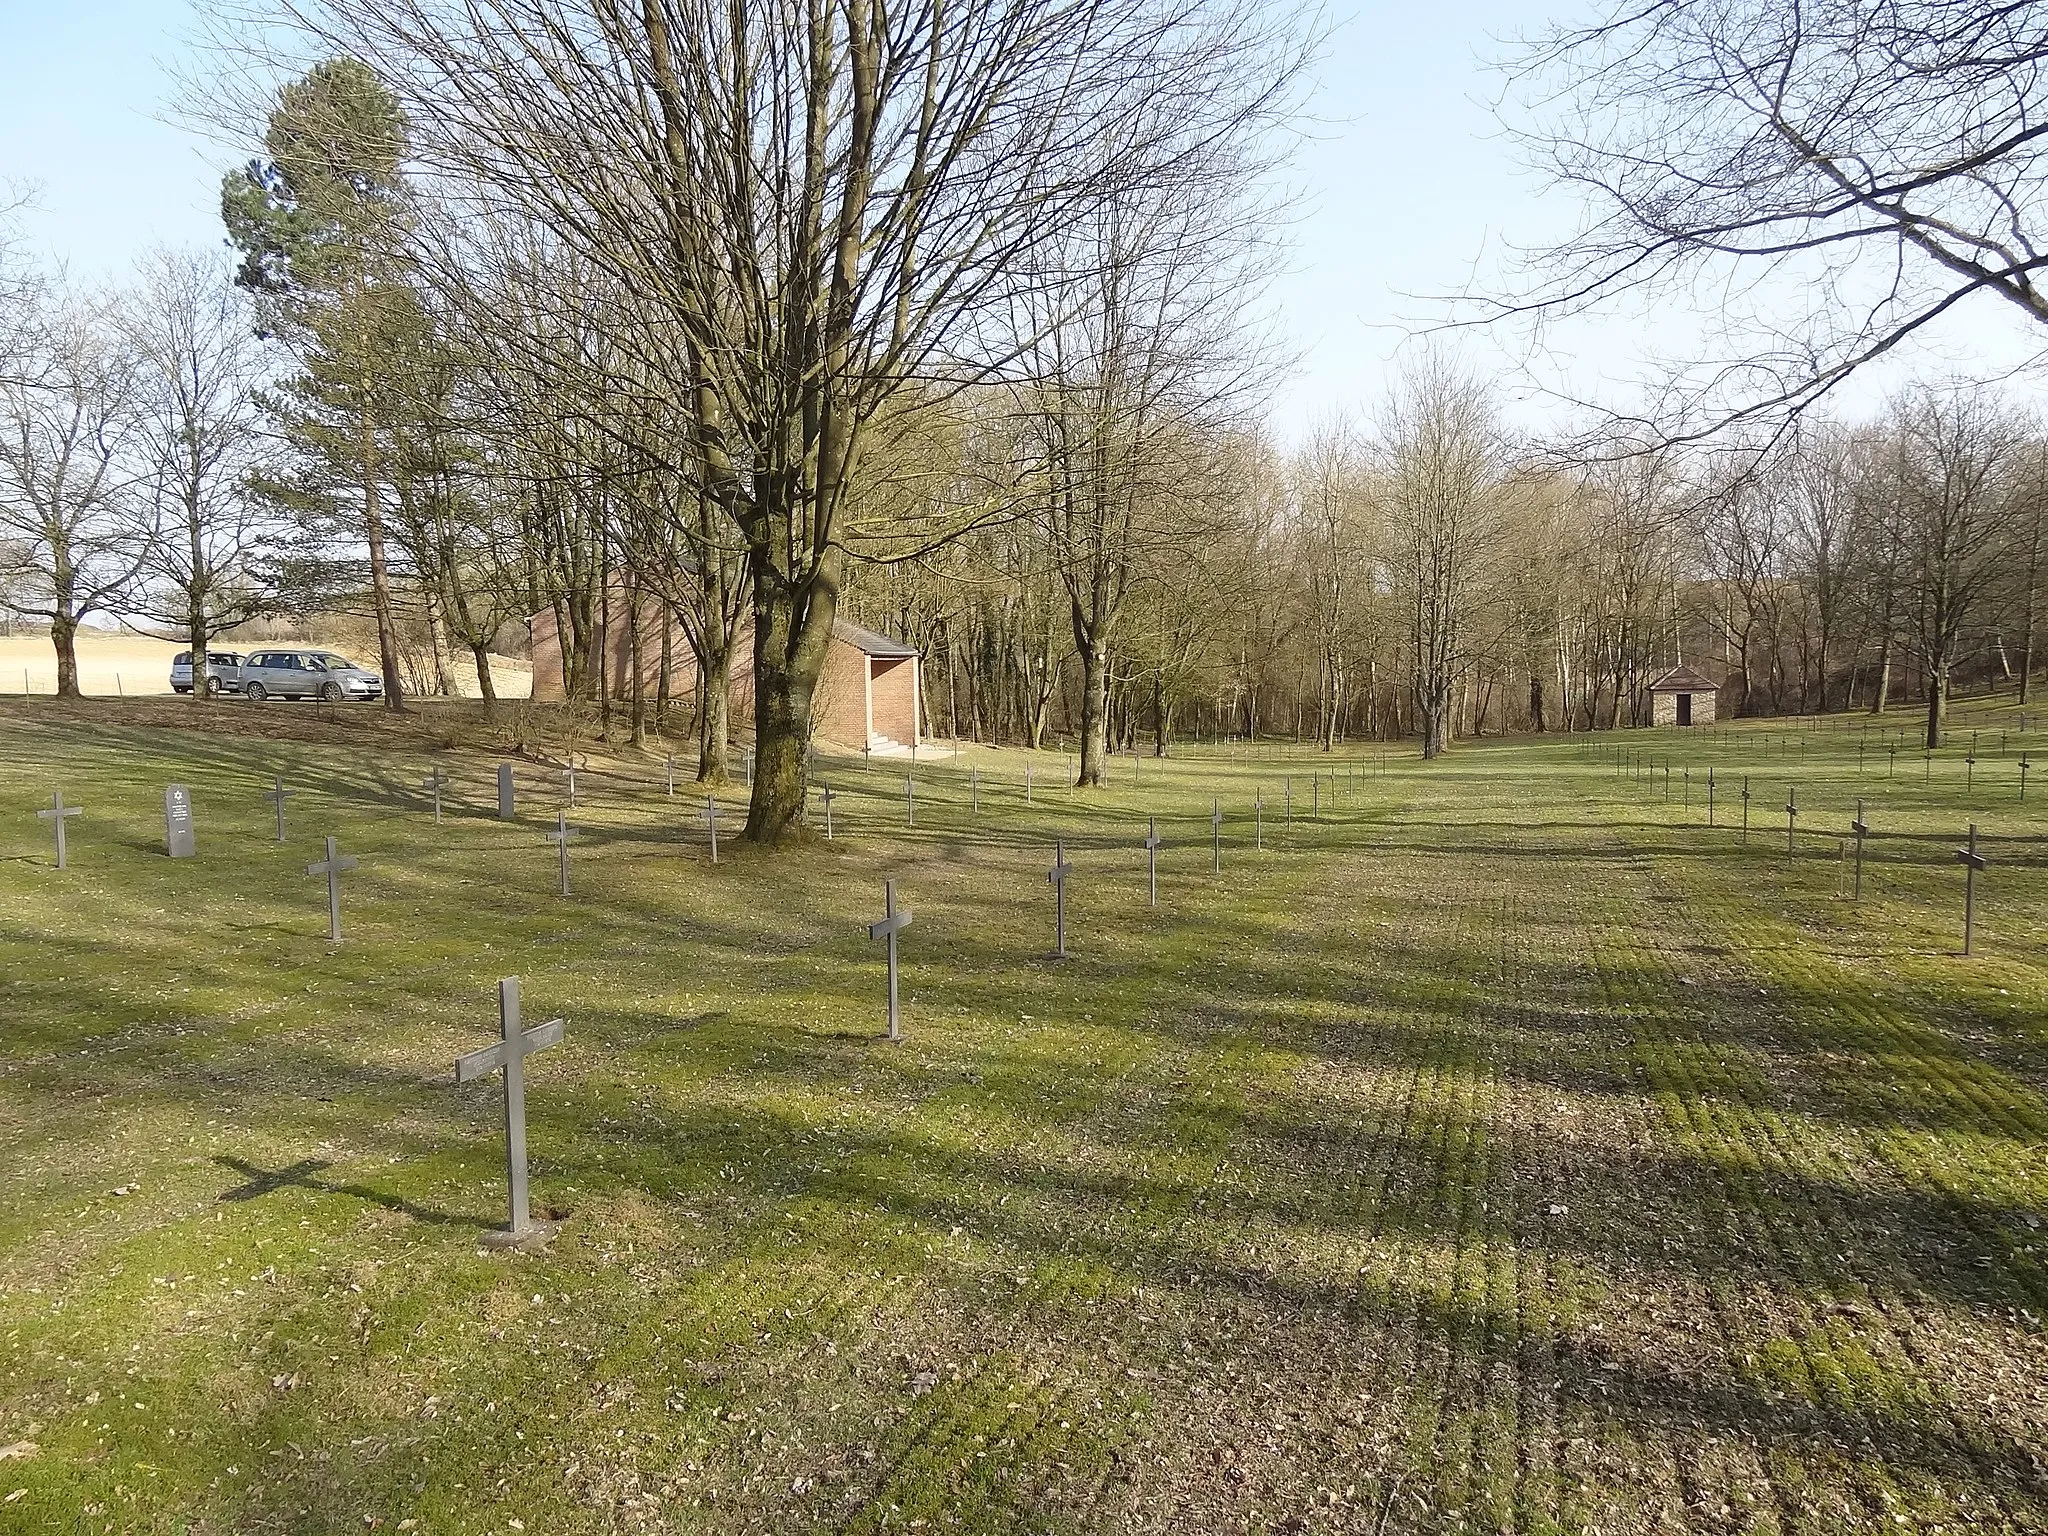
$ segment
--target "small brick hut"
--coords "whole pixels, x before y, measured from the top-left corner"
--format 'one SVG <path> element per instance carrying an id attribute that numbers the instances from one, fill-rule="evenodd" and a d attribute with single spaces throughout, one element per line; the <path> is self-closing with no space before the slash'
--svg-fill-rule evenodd
<path id="1" fill-rule="evenodd" d="M 813 734 L 823 742 L 881 753 L 906 752 L 920 740 L 920 654 L 915 648 L 844 620 L 838 619 L 813 701 Z M 669 697 L 681 705 L 693 702 L 697 685 L 697 663 L 682 628 L 649 596 L 640 604 L 640 660 L 650 698 L 659 689 L 663 622 L 669 625 Z M 559 699 L 565 696 L 564 659 L 556 615 L 551 608 L 530 617 L 534 699 Z M 607 674 L 614 697 L 626 696 L 630 688 L 632 642 L 623 590 L 615 587 L 606 633 Z M 749 730 L 752 721 L 751 628 L 738 635 L 729 690 L 730 721 L 735 731 Z"/>
<path id="2" fill-rule="evenodd" d="M 1717 685 L 1704 675 L 1681 663 L 1650 683 L 1653 726 L 1683 726 L 1710 725 L 1715 722 Z"/>

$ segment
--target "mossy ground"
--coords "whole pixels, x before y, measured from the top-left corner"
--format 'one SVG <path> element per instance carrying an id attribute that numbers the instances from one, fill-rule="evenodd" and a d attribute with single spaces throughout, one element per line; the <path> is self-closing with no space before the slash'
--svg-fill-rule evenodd
<path id="1" fill-rule="evenodd" d="M 1464 744 L 1429 766 L 1407 749 L 1183 749 L 1167 763 L 1117 759 L 1112 789 L 1072 792 L 1048 753 L 1023 804 L 1023 753 L 974 750 L 918 764 L 917 828 L 904 827 L 902 764 L 827 762 L 837 838 L 769 856 L 729 842 L 710 866 L 696 798 L 667 799 L 649 760 L 601 755 L 580 775 L 572 898 L 555 895 L 556 775 L 526 760 L 521 822 L 490 814 L 496 742 L 463 712 L 380 719 L 214 707 L 233 732 L 188 730 L 169 704 L 20 702 L 0 722 L 0 1530 L 126 1532 L 2022 1531 L 2048 1529 L 2048 1035 L 2046 782 L 2018 801 L 2016 709 L 1974 704 L 1926 769 L 1901 718 Z M 454 1056 L 493 1037 L 495 978 L 520 974 L 529 1021 L 564 1015 L 567 1041 L 529 1067 L 536 1202 L 569 1212 L 546 1252 L 487 1253 L 478 1237 L 504 1217 L 496 1089 L 452 1085 Z M 883 1043 L 880 947 L 865 939 L 888 877 L 917 916 L 904 938 L 906 1041 Z M 346 880 L 346 942 L 328 946 L 322 886 L 302 873 L 328 832 L 363 862 Z M 1986 854 L 1975 956 L 1961 958 L 1958 844 L 1975 819 Z M 192 786 L 200 855 L 162 856 L 161 790 Z M 1069 960 L 1052 961 L 1052 838 L 1074 858 Z M 1858 795 L 1874 830 L 1859 904 L 1836 852 Z M 63 874 L 34 812 L 56 788 L 82 807 Z M 1162 830 L 1159 910 L 1145 906 L 1145 816 Z M 295 787 L 282 847 L 261 794 L 277 771 Z M 456 780 L 438 828 L 418 784 L 433 762 Z M 1671 798 L 1616 753 L 1672 761 Z M 1211 799 L 1226 813 L 1224 873 L 1211 874 Z M 1783 804 L 1794 783 L 1802 815 L 1788 855 Z"/>

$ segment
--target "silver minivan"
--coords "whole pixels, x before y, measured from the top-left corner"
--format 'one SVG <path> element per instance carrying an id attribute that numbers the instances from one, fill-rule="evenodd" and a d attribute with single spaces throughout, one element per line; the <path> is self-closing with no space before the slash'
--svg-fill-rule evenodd
<path id="1" fill-rule="evenodd" d="M 246 698 L 257 703 L 272 697 L 291 699 L 317 698 L 332 702 L 348 699 L 374 700 L 382 696 L 383 685 L 381 676 L 334 653 L 314 650 L 293 649 L 261 651 L 250 654 L 243 662 L 240 674 L 241 691 Z"/>

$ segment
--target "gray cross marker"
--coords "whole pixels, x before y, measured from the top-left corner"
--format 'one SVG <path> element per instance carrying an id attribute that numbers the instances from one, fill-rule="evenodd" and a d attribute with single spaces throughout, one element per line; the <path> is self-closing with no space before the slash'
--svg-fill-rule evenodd
<path id="1" fill-rule="evenodd" d="M 1967 847 L 1955 850 L 1955 859 L 1966 866 L 1966 886 L 1963 955 L 1967 957 L 1972 953 L 1974 906 L 1974 886 L 1977 873 L 1987 867 L 1988 860 L 1977 852 L 1977 826 L 1973 822 L 1969 827 Z"/>
<path id="2" fill-rule="evenodd" d="M 344 856 L 337 853 L 337 838 L 328 835 L 325 839 L 325 860 L 307 865 L 306 874 L 325 876 L 327 882 L 330 925 L 330 941 L 338 943 L 342 938 L 340 897 L 341 893 L 340 875 L 358 867 L 358 860 L 352 856 Z"/>
<path id="3" fill-rule="evenodd" d="M 2027 776 L 2030 766 L 2028 755 L 2024 751 L 2018 765 L 2019 773 L 2019 798 L 2023 802 L 2025 798 Z"/>
<path id="4" fill-rule="evenodd" d="M 1319 773 L 1312 776 L 1312 821 L 1320 821 L 1320 778 Z"/>
<path id="5" fill-rule="evenodd" d="M 285 800 L 292 791 L 286 789 L 280 774 L 274 777 L 274 789 L 262 797 L 273 800 L 275 809 L 275 841 L 282 844 L 286 839 L 285 812 Z"/>
<path id="6" fill-rule="evenodd" d="M 1056 888 L 1056 944 L 1054 958 L 1067 959 L 1065 939 L 1065 907 L 1066 903 L 1065 882 L 1073 866 L 1065 860 L 1062 841 L 1056 839 L 1056 851 L 1054 867 L 1048 872 L 1048 879 Z"/>
<path id="7" fill-rule="evenodd" d="M 1214 872 L 1220 874 L 1221 870 L 1221 842 L 1220 833 L 1223 820 L 1220 810 L 1220 799 L 1212 800 L 1212 825 L 1213 867 Z"/>
<path id="8" fill-rule="evenodd" d="M 56 867 L 60 870 L 67 869 L 66 819 L 82 814 L 82 808 L 65 806 L 61 791 L 54 794 L 52 808 L 38 811 L 38 818 L 54 822 L 56 849 Z"/>
<path id="9" fill-rule="evenodd" d="M 1715 793 L 1716 789 L 1715 770 L 1710 766 L 1708 774 L 1707 787 L 1707 802 L 1709 826 L 1713 827 L 1715 823 Z"/>
<path id="10" fill-rule="evenodd" d="M 443 818 L 442 794 L 448 779 L 438 765 L 423 779 L 423 786 L 432 793 L 435 825 L 441 825 Z"/>
<path id="11" fill-rule="evenodd" d="M 1263 843 L 1263 806 L 1262 791 L 1255 795 L 1255 850 L 1262 851 Z"/>
<path id="12" fill-rule="evenodd" d="M 1292 817 L 1292 783 L 1291 776 L 1287 776 L 1284 781 L 1285 825 L 1291 831 Z"/>
<path id="13" fill-rule="evenodd" d="M 511 820 L 516 818 L 516 794 L 512 764 L 506 762 L 500 764 L 497 770 L 497 785 L 498 815 L 500 819 Z"/>
<path id="14" fill-rule="evenodd" d="M 979 803 L 978 786 L 978 768 L 973 768 L 970 773 L 971 785 L 971 813 L 978 816 Z"/>
<path id="15" fill-rule="evenodd" d="M 914 828 L 915 818 L 914 777 L 906 776 L 905 786 L 906 800 L 907 825 Z"/>
<path id="16" fill-rule="evenodd" d="M 1156 854 L 1162 844 L 1156 829 L 1156 818 L 1148 818 L 1148 832 L 1145 844 L 1148 855 L 1148 906 L 1157 909 Z"/>
<path id="17" fill-rule="evenodd" d="M 666 794 L 669 799 L 673 800 L 675 787 L 674 778 L 674 758 L 672 754 L 667 756 L 665 760 L 666 778 Z"/>
<path id="18" fill-rule="evenodd" d="M 565 766 L 566 794 L 569 808 L 576 808 L 576 770 L 573 759 Z"/>
<path id="19" fill-rule="evenodd" d="M 1895 774 L 1897 745 L 1893 743 L 1887 743 L 1888 759 L 1888 779 L 1893 778 Z"/>
<path id="20" fill-rule="evenodd" d="M 828 840 L 833 840 L 833 827 L 832 804 L 834 796 L 832 789 L 828 784 L 821 786 L 821 795 L 825 812 L 825 833 Z"/>
<path id="21" fill-rule="evenodd" d="M 507 1230 L 485 1237 L 489 1246 L 511 1246 L 545 1238 L 553 1233 L 554 1223 L 532 1221 L 529 1205 L 526 1145 L 524 1058 L 561 1042 L 565 1022 L 558 1017 L 526 1031 L 521 1028 L 519 978 L 513 977 L 499 981 L 501 1042 L 463 1055 L 456 1062 L 456 1083 L 465 1084 L 500 1070 L 504 1072 L 506 1141 L 509 1194 L 509 1224 Z"/>
<path id="22" fill-rule="evenodd" d="M 559 883 L 559 894 L 567 898 L 571 893 L 569 863 L 570 841 L 576 832 L 567 823 L 566 810 L 558 810 L 558 822 L 556 830 L 546 834 L 547 840 L 558 846 Z"/>
<path id="23" fill-rule="evenodd" d="M 750 789 L 753 785 L 754 779 L 754 750 L 751 746 L 746 748 L 744 753 L 745 773 L 745 783 Z"/>
<path id="24" fill-rule="evenodd" d="M 1032 804 L 1032 767 L 1027 764 L 1025 768 L 1024 790 L 1027 805 Z"/>
<path id="25" fill-rule="evenodd" d="M 1745 775 L 1743 779 L 1743 787 L 1741 792 L 1742 810 L 1742 841 L 1746 846 L 1749 816 L 1749 804 L 1751 797 L 1749 786 L 1749 778 Z"/>
<path id="26" fill-rule="evenodd" d="M 1788 819 L 1788 854 L 1793 852 L 1798 810 L 1796 803 L 1796 786 L 1788 787 L 1788 800 L 1785 808 Z"/>
<path id="27" fill-rule="evenodd" d="M 895 903 L 893 880 L 885 881 L 885 919 L 869 926 L 870 939 L 886 939 L 887 969 L 888 1039 L 893 1042 L 901 1040 L 899 1002 L 898 932 L 912 923 L 913 914 L 909 908 L 898 910 Z"/>
<path id="28" fill-rule="evenodd" d="M 719 813 L 715 797 L 707 797 L 705 809 L 703 816 L 707 823 L 711 860 L 715 865 L 718 861 L 718 849 L 717 834 Z"/>
<path id="29" fill-rule="evenodd" d="M 1856 804 L 1856 811 L 1851 827 L 1855 842 L 1854 900 L 1860 901 L 1864 845 L 1869 829 L 1864 819 L 1864 801 L 1859 798 Z"/>

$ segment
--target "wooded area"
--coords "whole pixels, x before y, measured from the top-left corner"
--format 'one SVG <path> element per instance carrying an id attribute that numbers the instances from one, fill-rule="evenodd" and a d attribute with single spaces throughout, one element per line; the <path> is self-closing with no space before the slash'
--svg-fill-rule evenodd
<path id="1" fill-rule="evenodd" d="M 221 195 L 234 261 L 164 252 L 119 293 L 85 290 L 0 257 L 0 600 L 50 632 L 67 692 L 76 627 L 115 619 L 205 643 L 257 616 L 353 610 L 374 618 L 390 708 L 412 674 L 448 691 L 460 656 L 490 698 L 490 647 L 544 611 L 566 639 L 565 678 L 611 737 L 694 732 L 703 780 L 722 782 L 735 738 L 756 752 L 749 835 L 778 841 L 803 808 L 812 698 L 835 617 L 848 616 L 919 647 L 929 728 L 968 740 L 1078 744 L 1079 782 L 1099 785 L 1109 751 L 1167 752 L 1176 735 L 1339 740 L 1417 735 L 1431 757 L 1462 735 L 1643 725 L 1651 680 L 1680 661 L 1724 673 L 1723 716 L 1916 706 L 1935 745 L 1951 689 L 2029 686 L 2038 626 L 2048 430 L 1998 391 L 1959 379 L 1910 386 L 1866 420 L 1828 414 L 1832 386 L 1970 292 L 1997 291 L 2032 313 L 2030 19 L 1917 0 L 1874 19 L 1842 0 L 1789 31 L 1782 7 L 1672 5 L 1531 43 L 1520 77 L 1555 89 L 1523 139 L 1594 211 L 1493 317 L 1543 321 L 1732 261 L 1743 273 L 1813 257 L 1846 286 L 1867 246 L 1922 284 L 1777 353 L 1752 343 L 1663 411 L 1616 412 L 1536 438 L 1505 424 L 1500 390 L 1442 343 L 1417 349 L 1382 402 L 1340 402 L 1300 445 L 1275 443 L 1265 405 L 1286 364 L 1261 305 L 1285 237 L 1278 182 L 1299 131 L 1309 18 L 1244 0 L 1008 0 L 719 8 L 668 0 L 334 0 L 216 11 L 215 126 L 258 147 Z M 692 717 L 606 661 L 608 613 L 669 611 L 699 672 Z M 751 675 L 752 719 L 725 717 L 734 672 Z M 1701 170 L 1747 152 L 1740 183 Z M 1847 229 L 1788 244 L 1786 227 Z"/>

